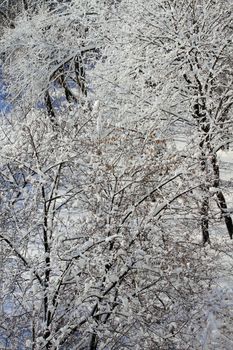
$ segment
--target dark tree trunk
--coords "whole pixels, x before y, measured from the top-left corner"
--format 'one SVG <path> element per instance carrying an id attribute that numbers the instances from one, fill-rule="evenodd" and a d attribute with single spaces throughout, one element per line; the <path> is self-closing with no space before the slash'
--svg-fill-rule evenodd
<path id="1" fill-rule="evenodd" d="M 96 350 L 97 348 L 98 340 L 98 336 L 96 334 L 92 334 L 91 337 L 90 343 L 89 350 Z"/>
<path id="2" fill-rule="evenodd" d="M 47 110 L 49 116 L 52 122 L 55 122 L 55 113 L 53 107 L 51 98 L 48 89 L 45 93 L 45 98 L 44 96 L 45 102 L 45 103 Z"/>
<path id="3" fill-rule="evenodd" d="M 209 211 L 209 200 L 208 196 L 205 196 L 205 197 L 203 200 L 201 208 L 201 226 L 202 232 L 203 244 L 210 243 L 209 230 L 209 219 L 208 215 Z"/>
<path id="4" fill-rule="evenodd" d="M 228 213 L 226 201 L 224 196 L 221 190 L 218 190 L 217 195 L 217 196 L 219 207 L 221 211 L 222 215 L 224 218 L 225 222 L 228 232 L 229 235 L 232 240 L 233 236 L 233 224 L 232 219 L 229 213 Z"/>
<path id="5" fill-rule="evenodd" d="M 232 219 L 227 209 L 227 204 L 224 196 L 222 191 L 219 189 L 220 181 L 220 177 L 219 166 L 217 160 L 217 156 L 216 154 L 212 154 L 211 161 L 213 169 L 214 175 L 213 187 L 217 188 L 217 192 L 216 194 L 218 202 L 218 205 L 224 218 L 228 233 L 231 239 L 233 238 L 233 224 Z"/>
<path id="6" fill-rule="evenodd" d="M 201 214 L 201 229 L 202 233 L 203 245 L 207 244 L 205 243 L 210 243 L 209 226 L 209 186 L 208 165 L 207 158 L 206 154 L 205 149 L 206 144 L 204 139 L 200 142 L 199 146 L 201 150 L 201 155 L 200 164 L 201 170 L 203 175 L 204 183 L 201 188 L 202 189 L 203 197 L 201 205 L 200 216 Z"/>

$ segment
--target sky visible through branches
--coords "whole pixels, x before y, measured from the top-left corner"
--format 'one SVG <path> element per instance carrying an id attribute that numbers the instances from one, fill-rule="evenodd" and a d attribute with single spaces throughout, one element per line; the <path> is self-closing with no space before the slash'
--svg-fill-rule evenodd
<path id="1" fill-rule="evenodd" d="M 4 83 L 1 67 L 0 70 L 0 111 L 5 112 L 9 112 L 10 108 L 10 106 L 6 99 L 7 92 L 6 91 L 6 87 Z"/>

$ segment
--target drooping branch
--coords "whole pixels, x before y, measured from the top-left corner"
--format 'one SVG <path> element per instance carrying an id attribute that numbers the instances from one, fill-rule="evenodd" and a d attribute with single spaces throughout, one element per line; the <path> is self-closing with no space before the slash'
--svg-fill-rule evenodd
<path id="1" fill-rule="evenodd" d="M 17 249 L 9 239 L 5 237 L 1 234 L 0 235 L 0 239 L 6 243 L 12 250 L 17 257 L 21 260 L 25 267 L 29 270 L 31 270 L 41 286 L 44 284 L 41 278 L 37 272 L 31 267 L 29 263 L 26 259 Z"/>
<path id="2" fill-rule="evenodd" d="M 63 90 L 67 101 L 70 102 L 77 102 L 78 100 L 72 90 L 69 86 L 69 80 L 73 81 L 79 87 L 81 94 L 86 97 L 87 95 L 87 86 L 85 70 L 84 54 L 97 50 L 96 46 L 89 46 L 81 48 L 77 54 L 71 56 L 59 64 L 57 66 L 49 76 L 49 82 L 53 84 L 57 83 Z M 55 113 L 50 92 L 49 91 L 49 85 L 45 92 L 45 104 L 49 115 L 54 123 L 55 121 Z"/>

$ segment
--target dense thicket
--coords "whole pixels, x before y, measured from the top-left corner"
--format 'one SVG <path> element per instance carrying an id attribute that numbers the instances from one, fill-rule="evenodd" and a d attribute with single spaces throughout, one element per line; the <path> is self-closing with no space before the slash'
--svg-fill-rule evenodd
<path id="1" fill-rule="evenodd" d="M 220 177 L 217 151 L 230 143 L 232 136 L 232 6 L 231 1 L 129 1 L 74 0 L 69 1 L 19 2 L 2 2 L 0 9 L 5 20 L 0 45 L 3 73 L 11 109 L 1 115 L 0 189 L 1 193 L 0 239 L 1 245 L 0 344 L 9 349 L 58 350 L 157 349 L 166 350 L 231 348 L 229 299 L 230 279 L 225 279 L 231 259 L 230 244 L 213 234 L 220 223 L 232 238 L 232 223 Z"/>

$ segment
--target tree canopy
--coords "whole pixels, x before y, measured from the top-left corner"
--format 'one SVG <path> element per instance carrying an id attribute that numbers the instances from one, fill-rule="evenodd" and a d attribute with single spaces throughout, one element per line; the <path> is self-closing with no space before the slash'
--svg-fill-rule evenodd
<path id="1" fill-rule="evenodd" d="M 0 1 L 1 32 L 0 53 L 3 79 L 11 109 L 1 111 L 0 151 L 0 287 L 0 346 L 7 349 L 56 350 L 118 350 L 134 348 L 139 350 L 232 349 L 230 297 L 232 293 L 230 273 L 232 254 L 231 250 L 233 230 L 231 215 L 232 192 L 231 183 L 225 189 L 219 153 L 232 145 L 232 1 L 142 0 L 101 1 L 95 0 L 50 1 Z"/>

